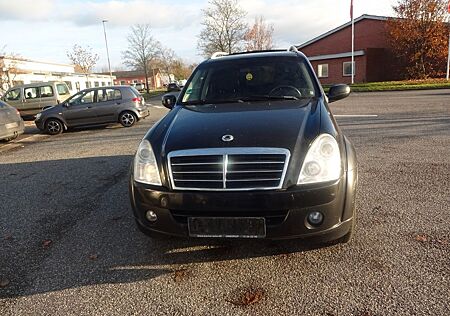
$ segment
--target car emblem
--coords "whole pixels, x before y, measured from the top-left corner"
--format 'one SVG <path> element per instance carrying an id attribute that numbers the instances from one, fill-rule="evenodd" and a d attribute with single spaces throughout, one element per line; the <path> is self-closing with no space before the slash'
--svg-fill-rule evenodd
<path id="1" fill-rule="evenodd" d="M 222 137 L 222 141 L 226 142 L 230 142 L 234 140 L 234 136 L 232 135 L 230 135 L 226 134 L 228 135 L 223 135 Z"/>

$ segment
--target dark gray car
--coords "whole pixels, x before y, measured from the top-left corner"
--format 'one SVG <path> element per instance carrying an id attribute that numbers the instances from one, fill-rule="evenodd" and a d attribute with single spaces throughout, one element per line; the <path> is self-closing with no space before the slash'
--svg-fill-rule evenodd
<path id="1" fill-rule="evenodd" d="M 24 132 L 24 123 L 20 115 L 19 111 L 6 103 L 0 100 L 0 140 L 10 141 L 16 138 Z"/>
<path id="2" fill-rule="evenodd" d="M 119 122 L 125 127 L 131 127 L 140 119 L 149 115 L 149 110 L 142 95 L 133 87 L 129 86 L 111 86 L 109 87 L 101 87 L 86 89 L 79 92 L 62 103 L 44 110 L 36 116 L 35 124 L 41 130 L 53 135 L 58 134 L 69 128 L 90 125 L 114 123 Z"/>

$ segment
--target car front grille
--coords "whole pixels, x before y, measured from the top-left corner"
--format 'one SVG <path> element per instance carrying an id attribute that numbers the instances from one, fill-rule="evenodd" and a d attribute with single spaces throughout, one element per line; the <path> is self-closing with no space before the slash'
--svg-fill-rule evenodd
<path id="1" fill-rule="evenodd" d="M 283 183 L 290 157 L 290 153 L 287 149 L 275 148 L 235 148 L 198 149 L 175 151 L 171 152 L 168 156 L 170 173 L 172 188 L 176 190 L 211 190 L 215 191 L 242 190 L 257 190 L 280 189 Z"/>

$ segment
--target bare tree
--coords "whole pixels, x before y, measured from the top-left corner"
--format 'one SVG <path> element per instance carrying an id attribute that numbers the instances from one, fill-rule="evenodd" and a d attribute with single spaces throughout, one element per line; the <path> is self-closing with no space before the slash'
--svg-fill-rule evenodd
<path id="1" fill-rule="evenodd" d="M 88 46 L 85 48 L 77 44 L 75 44 L 72 49 L 72 51 L 66 51 L 67 56 L 72 63 L 76 66 L 76 68 L 87 76 L 90 72 L 91 73 L 99 58 L 98 54 L 93 53 L 92 49 Z"/>
<path id="2" fill-rule="evenodd" d="M 160 46 L 159 50 L 158 55 L 151 64 L 152 64 L 152 68 L 158 68 L 164 73 L 169 76 L 173 71 L 174 65 L 177 59 L 178 59 L 175 54 L 175 53 L 172 49 Z"/>
<path id="3" fill-rule="evenodd" d="M 143 71 L 145 75 L 147 93 L 149 93 L 149 82 L 148 78 L 152 61 L 157 58 L 161 46 L 159 42 L 152 37 L 151 33 L 151 29 L 149 24 L 138 24 L 131 27 L 131 30 L 127 38 L 128 44 L 128 49 L 122 53 L 124 60 L 124 64 L 134 69 Z"/>
<path id="4" fill-rule="evenodd" d="M 12 54 L 6 54 L 5 49 L 6 51 L 6 45 L 0 48 L 0 95 L 4 94 L 7 90 L 13 86 L 13 82 L 18 73 L 17 64 L 17 59 L 20 57 L 15 54 L 11 53 Z"/>
<path id="5" fill-rule="evenodd" d="M 203 14 L 203 29 L 199 35 L 198 48 L 204 56 L 209 56 L 216 51 L 220 51 L 230 53 L 241 51 L 245 33 L 246 33 L 248 27 L 245 21 L 246 13 L 239 5 L 237 0 L 210 0 L 206 9 L 202 10 Z"/>
<path id="6" fill-rule="evenodd" d="M 255 21 L 253 25 L 247 32 L 244 38 L 247 51 L 269 50 L 273 48 L 273 36 L 274 28 L 272 24 L 267 24 L 263 16 L 255 17 Z"/>
<path id="7" fill-rule="evenodd" d="M 398 3 L 393 8 L 398 18 L 390 20 L 388 24 L 388 33 L 393 53 L 396 58 L 399 68 L 407 69 L 407 79 L 420 79 L 443 76 L 445 71 L 447 57 L 448 39 L 449 28 L 446 22 L 446 16 L 447 0 L 398 0 Z"/>

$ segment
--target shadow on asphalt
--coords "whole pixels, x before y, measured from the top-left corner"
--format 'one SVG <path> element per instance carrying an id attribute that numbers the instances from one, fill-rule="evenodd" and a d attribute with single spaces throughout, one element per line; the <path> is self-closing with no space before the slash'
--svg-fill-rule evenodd
<path id="1" fill-rule="evenodd" d="M 177 270 L 195 263 L 216 262 L 271 256 L 278 256 L 282 260 L 291 254 L 316 249 L 321 245 L 309 244 L 302 240 L 280 241 L 255 241 L 198 239 L 192 240 L 172 237 L 152 239 L 140 233 L 135 225 L 128 197 L 128 183 L 129 167 L 133 157 L 128 155 L 7 164 L 0 164 L 0 185 L 7 199 L 0 207 L 0 252 L 2 258 L 0 262 L 0 278 L 7 278 L 11 283 L 0 290 L 0 297 L 20 297 L 100 284 L 130 283 L 149 280 L 156 277 L 172 273 Z M 49 239 L 50 245 L 44 246 Z"/>

